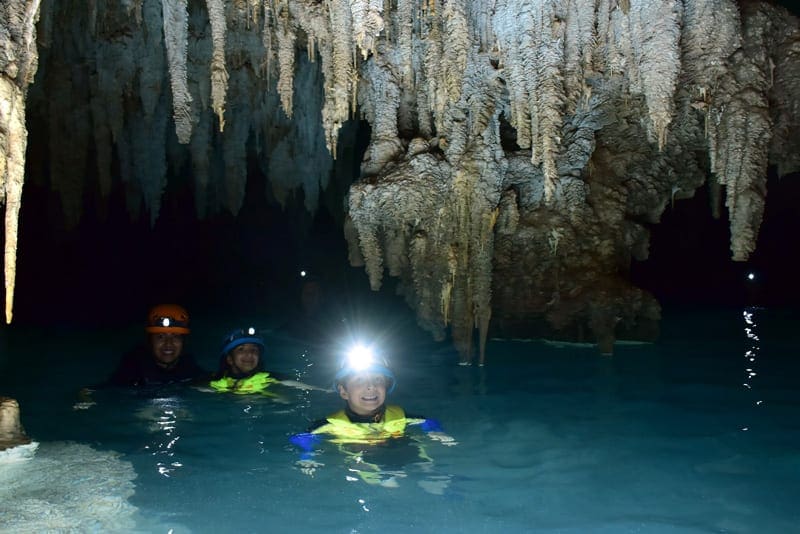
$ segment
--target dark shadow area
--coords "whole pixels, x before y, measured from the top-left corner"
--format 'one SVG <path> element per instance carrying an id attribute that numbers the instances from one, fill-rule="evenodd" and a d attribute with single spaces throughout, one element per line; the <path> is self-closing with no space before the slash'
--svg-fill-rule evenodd
<path id="1" fill-rule="evenodd" d="M 719 220 L 712 218 L 707 186 L 697 189 L 692 199 L 676 200 L 673 207 L 668 206 L 659 224 L 651 226 L 650 258 L 644 262 L 632 262 L 631 277 L 633 283 L 652 292 L 662 304 L 717 304 L 725 306 L 757 305 L 764 306 L 796 306 L 800 297 L 800 285 L 797 280 L 798 244 L 798 228 L 797 206 L 800 201 L 800 182 L 796 173 L 779 179 L 771 168 L 767 186 L 767 201 L 756 249 L 747 262 L 735 262 L 731 259 L 729 223 L 725 207 Z"/>
<path id="2" fill-rule="evenodd" d="M 253 316 L 291 337 L 324 343 L 346 330 L 378 331 L 390 323 L 414 324 L 413 312 L 392 291 L 389 282 L 381 292 L 371 292 L 364 268 L 350 267 L 342 227 L 345 194 L 357 171 L 370 134 L 367 123 L 354 122 L 344 125 L 337 166 L 314 214 L 305 209 L 302 188 L 291 193 L 283 207 L 273 196 L 269 180 L 252 156 L 243 205 L 236 216 L 222 211 L 198 221 L 191 168 L 170 169 L 159 215 L 152 227 L 143 204 L 136 217 L 129 214 L 128 186 L 115 176 L 108 199 L 101 199 L 92 162 L 85 177 L 84 210 L 76 228 L 66 228 L 59 194 L 47 186 L 47 149 L 36 141 L 42 124 L 31 123 L 28 166 L 20 220 L 14 314 L 14 324 L 19 327 L 122 326 L 141 323 L 149 307 L 160 302 L 177 302 L 187 307 L 192 315 L 230 315 L 232 319 Z M 299 276 L 304 269 L 309 277 Z"/>

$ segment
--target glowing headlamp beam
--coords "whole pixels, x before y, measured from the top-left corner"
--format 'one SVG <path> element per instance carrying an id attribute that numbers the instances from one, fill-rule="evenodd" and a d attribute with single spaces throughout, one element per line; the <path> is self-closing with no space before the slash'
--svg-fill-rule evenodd
<path id="1" fill-rule="evenodd" d="M 347 366 L 355 370 L 360 370 L 368 368 L 371 365 L 375 363 L 374 356 L 372 349 L 363 345 L 359 344 L 352 347 L 349 351 L 347 357 Z"/>

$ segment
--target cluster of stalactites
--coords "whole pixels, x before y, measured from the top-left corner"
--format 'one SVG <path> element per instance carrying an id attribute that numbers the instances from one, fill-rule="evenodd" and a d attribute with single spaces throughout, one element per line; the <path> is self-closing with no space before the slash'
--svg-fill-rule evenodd
<path id="1" fill-rule="evenodd" d="M 530 152 L 530 163 L 542 173 L 545 202 L 556 207 L 564 190 L 558 159 L 574 149 L 562 132 L 588 104 L 597 87 L 618 79 L 623 90 L 646 103 L 647 143 L 662 149 L 668 144 L 680 92 L 690 92 L 693 105 L 707 115 L 709 152 L 717 179 L 727 187 L 734 259 L 745 259 L 754 246 L 763 207 L 766 160 L 776 146 L 794 146 L 772 138 L 771 91 L 795 89 L 796 59 L 784 59 L 797 45 L 797 20 L 766 4 L 752 5 L 742 23 L 734 0 L 460 0 L 398 0 L 392 4 L 378 0 L 132 0 L 114 4 L 66 0 L 43 8 L 45 43 L 57 32 L 92 68 L 84 81 L 62 66 L 73 85 L 53 80 L 48 88 L 65 93 L 47 106 L 54 116 L 71 92 L 86 90 L 91 122 L 79 108 L 68 113 L 85 131 L 54 125 L 50 136 L 71 135 L 95 146 L 101 193 L 110 190 L 112 146 L 116 148 L 122 179 L 137 186 L 142 197 L 131 196 L 131 210 L 138 210 L 142 199 L 153 221 L 158 213 L 168 167 L 167 132 L 174 130 L 178 141 L 189 146 L 199 214 L 222 205 L 235 213 L 241 207 L 247 175 L 245 146 L 254 135 L 267 164 L 288 131 L 293 137 L 275 159 L 289 182 L 306 187 L 307 207 L 328 174 L 342 124 L 352 117 L 358 101 L 374 128 L 365 173 L 380 174 L 384 166 L 408 150 L 440 150 L 451 166 L 454 184 L 468 171 L 469 187 L 487 200 L 467 204 L 487 217 L 497 205 L 503 155 L 494 121 L 502 114 L 515 130 L 517 146 Z M 69 220 L 76 220 L 82 191 L 74 148 L 51 143 L 51 183 L 58 185 Z M 319 66 L 322 89 L 319 115 L 313 112 L 314 99 L 294 98 L 299 79 L 317 80 L 296 57 L 301 46 Z M 29 13 L 39 2 L 4 1 L 6 12 Z M 316 163 L 305 177 L 290 171 L 299 158 Z M 783 125 L 797 124 L 797 108 L 783 106 Z M 224 175 L 217 178 L 213 159 L 222 157 Z M 276 105 L 283 107 L 281 127 L 275 129 Z M 321 154 L 320 139 L 330 154 Z M 323 136 L 315 134 L 321 121 Z"/>
<path id="2" fill-rule="evenodd" d="M 327 185 L 333 161 L 320 125 L 323 84 L 319 80 L 317 64 L 295 60 L 295 35 L 298 31 L 286 3 L 272 0 L 133 0 L 115 5 L 68 0 L 43 6 L 40 41 L 45 69 L 37 95 L 43 104 L 42 115 L 49 125 L 50 182 L 61 197 L 67 226 L 74 226 L 82 213 L 86 173 L 74 170 L 86 168 L 89 153 L 96 155 L 97 188 L 104 199 L 110 193 L 114 153 L 119 161 L 119 176 L 126 185 L 128 208 L 132 217 L 138 217 L 143 206 L 153 224 L 157 219 L 168 174 L 185 170 L 187 153 L 194 182 L 196 211 L 200 217 L 223 209 L 236 214 L 242 205 L 248 174 L 247 158 L 255 152 L 262 170 L 270 175 L 274 196 L 285 203 L 292 191 L 302 187 L 307 210 L 316 210 L 320 190 Z M 303 98 L 292 100 L 292 91 L 302 91 Z M 69 135 L 70 143 L 54 142 Z M 175 144 L 188 145 L 181 150 Z"/>
<path id="3" fill-rule="evenodd" d="M 711 165 L 719 183 L 725 184 L 731 221 L 731 246 L 734 260 L 745 260 L 754 248 L 763 209 L 767 162 L 770 154 L 779 158 L 776 162 L 787 173 L 798 158 L 780 154 L 776 147 L 792 147 L 790 131 L 774 131 L 770 123 L 778 121 L 787 126 L 798 119 L 796 106 L 780 105 L 790 97 L 771 94 L 776 84 L 793 92 L 797 82 L 797 20 L 781 9 L 767 4 L 748 5 L 743 22 L 734 0 L 634 0 L 623 2 L 612 0 L 497 0 L 490 11 L 485 1 L 444 2 L 432 0 L 421 4 L 400 0 L 392 14 L 385 14 L 385 33 L 377 43 L 375 55 L 359 71 L 367 83 L 381 86 L 361 102 L 373 131 L 364 171 L 373 174 L 403 151 L 397 130 L 407 132 L 410 123 L 421 136 L 451 141 L 452 108 L 461 105 L 459 96 L 469 77 L 466 57 L 497 62 L 508 93 L 505 114 L 515 131 L 517 146 L 530 151 L 531 162 L 543 171 L 545 198 L 550 203 L 559 190 L 558 156 L 569 150 L 562 132 L 600 84 L 622 79 L 622 91 L 646 101 L 648 142 L 662 151 L 669 141 L 670 127 L 676 116 L 676 102 L 688 101 L 707 117 L 707 140 Z"/>
<path id="4" fill-rule="evenodd" d="M 394 11 L 385 14 L 385 32 L 376 42 L 374 55 L 360 65 L 359 107 L 373 129 L 362 169 L 363 174 L 379 176 L 378 187 L 365 184 L 352 190 L 350 204 L 353 227 L 350 233 L 361 241 L 361 251 L 373 287 L 379 287 L 384 265 L 400 265 L 390 257 L 401 253 L 411 258 L 428 232 L 407 233 L 424 221 L 418 201 L 399 192 L 398 164 L 408 173 L 416 168 L 404 162 L 426 152 L 439 150 L 451 167 L 443 178 L 451 184 L 449 203 L 426 216 L 430 222 L 448 218 L 459 252 L 470 250 L 464 261 L 437 236 L 439 264 L 452 264 L 468 273 L 460 288 L 437 279 L 431 287 L 414 287 L 412 300 L 421 315 L 428 316 L 429 300 L 443 286 L 451 299 L 432 326 L 450 317 L 457 295 L 470 294 L 472 307 L 461 316 L 473 317 L 482 299 L 470 284 L 491 266 L 491 255 L 475 260 L 484 249 L 491 250 L 493 240 L 477 225 L 464 223 L 453 206 L 467 205 L 489 219 L 496 217 L 504 164 L 499 131 L 475 120 L 480 113 L 492 117 L 498 107 L 515 131 L 517 147 L 529 151 L 533 179 L 540 179 L 544 206 L 582 214 L 586 199 L 565 181 L 588 178 L 595 131 L 603 129 L 604 105 L 643 101 L 641 121 L 648 136 L 626 140 L 633 152 L 667 151 L 671 136 L 685 135 L 687 105 L 704 118 L 711 163 L 719 182 L 727 186 L 727 204 L 731 217 L 731 245 L 734 259 L 743 260 L 753 250 L 763 209 L 767 160 L 771 137 L 769 101 L 783 102 L 787 97 L 770 98 L 772 78 L 783 80 L 782 87 L 791 89 L 798 61 L 775 59 L 797 46 L 797 22 L 784 11 L 764 4 L 750 10 L 742 24 L 737 4 L 731 0 L 629 0 L 499 0 L 491 5 L 478 1 L 448 2 L 432 0 L 421 3 L 399 0 Z M 365 213 L 386 206 L 382 179 L 394 202 L 401 202 L 414 217 Z M 500 104 L 485 96 L 495 90 L 491 78 L 498 78 L 504 86 Z M 704 141 L 693 138 L 673 140 L 673 146 L 695 146 Z M 674 199 L 676 193 L 690 195 L 674 183 L 664 200 Z M 796 107 L 782 106 L 783 113 L 798 119 Z M 416 286 L 421 266 L 408 265 Z M 475 67 L 494 64 L 496 72 Z M 647 215 L 657 221 L 665 201 L 658 212 Z M 397 244 L 400 235 L 406 235 L 404 247 Z M 634 176 L 633 180 L 648 181 L 650 176 Z"/>
<path id="5" fill-rule="evenodd" d="M 760 165 L 738 166 L 723 163 L 718 147 L 737 141 L 713 128 L 720 123 L 763 122 L 751 106 L 740 105 L 725 80 L 738 78 L 731 69 L 745 68 L 730 57 L 741 48 L 743 30 L 759 40 L 757 27 L 762 27 L 763 54 L 772 52 L 774 32 L 763 20 L 741 25 L 734 0 L 629 0 L 499 0 L 492 5 L 483 1 L 399 0 L 389 9 L 382 0 L 196 0 L 132 0 L 114 8 L 88 3 L 88 25 L 94 32 L 99 81 L 92 97 L 94 110 L 107 115 L 94 135 L 107 137 L 96 151 L 105 168 L 98 170 L 104 184 L 109 184 L 108 141 L 122 144 L 123 176 L 142 186 L 145 205 L 156 218 L 165 179 L 144 177 L 135 164 L 137 154 L 159 152 L 134 133 L 121 133 L 124 117 L 122 93 L 136 81 L 145 116 L 137 120 L 147 132 L 167 127 L 155 113 L 161 109 L 163 71 L 169 71 L 172 113 L 177 140 L 192 147 L 200 213 L 221 203 L 235 213 L 240 205 L 246 172 L 241 162 L 226 161 L 225 184 L 220 195 L 209 190 L 207 145 L 225 125 L 244 120 L 223 138 L 227 158 L 239 157 L 250 133 L 260 128 L 249 120 L 267 98 L 258 93 L 276 88 L 286 117 L 294 117 L 298 47 L 305 47 L 311 61 L 319 61 L 324 86 L 321 121 L 327 150 L 335 158 L 339 130 L 357 108 L 360 77 L 389 77 L 385 92 L 371 91 L 369 101 L 360 100 L 365 116 L 375 120 L 365 173 L 373 174 L 403 151 L 400 132 L 450 142 L 453 125 L 461 120 L 450 108 L 459 105 L 468 61 L 494 61 L 507 88 L 504 116 L 515 130 L 518 147 L 530 151 L 531 162 L 543 171 L 546 200 L 551 203 L 559 188 L 558 158 L 566 149 L 561 129 L 590 97 L 595 85 L 613 77 L 624 80 L 623 89 L 646 100 L 649 141 L 663 150 L 675 112 L 676 93 L 687 88 L 709 116 L 709 145 L 720 182 L 728 186 L 728 208 L 735 211 L 758 202 L 736 200 L 746 188 L 741 183 L 755 183 Z M 738 218 L 752 222 L 732 224 L 735 258 L 743 260 L 757 234 L 757 218 L 748 214 Z M 233 93 L 237 109 L 226 109 L 236 76 L 241 87 Z M 124 31 L 109 29 L 109 20 L 125 19 Z M 752 85 L 766 103 L 768 83 Z M 158 165 L 147 175 L 166 173 L 166 165 Z M 207 123 L 209 108 L 216 116 L 216 126 Z M 767 142 L 753 142 L 750 151 L 763 149 Z M 745 49 L 751 63 L 760 60 Z M 65 206 L 78 206 L 75 198 Z"/>

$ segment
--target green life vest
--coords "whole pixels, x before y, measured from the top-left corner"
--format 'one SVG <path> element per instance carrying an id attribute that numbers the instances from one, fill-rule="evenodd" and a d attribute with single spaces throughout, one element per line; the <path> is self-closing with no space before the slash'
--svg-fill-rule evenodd
<path id="1" fill-rule="evenodd" d="M 231 377 L 224 377 L 210 382 L 210 387 L 219 392 L 230 392 L 238 394 L 264 393 L 270 385 L 279 381 L 271 377 L 268 372 L 260 372 L 246 378 L 238 379 Z"/>
<path id="2" fill-rule="evenodd" d="M 400 406 L 388 405 L 382 421 L 371 423 L 355 423 L 350 421 L 343 409 L 327 417 L 327 423 L 313 430 L 313 434 L 328 434 L 334 437 L 328 441 L 339 444 L 352 443 L 374 444 L 379 443 L 388 439 L 402 436 L 407 425 L 419 422 L 415 419 L 407 419 L 404 411 Z"/>

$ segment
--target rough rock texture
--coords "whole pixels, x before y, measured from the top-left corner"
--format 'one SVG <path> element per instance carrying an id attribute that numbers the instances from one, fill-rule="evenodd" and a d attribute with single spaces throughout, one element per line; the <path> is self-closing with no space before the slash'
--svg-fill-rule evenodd
<path id="1" fill-rule="evenodd" d="M 0 453 L 0 514 L 3 519 L 1 532 L 128 532 L 151 531 L 145 528 L 137 528 L 137 508 L 128 501 L 134 495 L 136 474 L 131 463 L 120 458 L 122 454 L 111 451 L 96 450 L 84 444 L 60 442 L 38 444 L 38 450 L 25 457 L 9 454 L 27 452 L 21 450 L 34 444 L 23 446 Z M 165 525 L 152 525 L 153 530 L 160 528 L 166 531 Z"/>
<path id="2" fill-rule="evenodd" d="M 247 174 L 247 147 L 252 145 L 279 198 L 302 186 L 308 208 L 313 210 L 332 169 L 342 125 L 358 112 L 372 127 L 359 182 L 350 188 L 346 229 L 352 263 L 365 265 L 372 288 L 380 288 L 385 274 L 394 276 L 422 326 L 441 339 L 449 329 L 465 364 L 472 360 L 475 329 L 481 362 L 490 326 L 503 335 L 528 335 L 534 331 L 593 341 L 606 353 L 620 334 L 651 337 L 661 310 L 653 298 L 626 282 L 630 261 L 648 257 L 647 223 L 657 223 L 664 209 L 705 183 L 724 199 L 730 221 L 732 258 L 744 261 L 754 248 L 764 208 L 767 164 L 775 164 L 782 174 L 798 170 L 800 78 L 798 19 L 769 3 L 726 0 L 386 0 L 130 0 L 112 3 L 67 0 L 43 6 L 39 43 L 44 71 L 30 93 L 38 113 L 50 115 L 50 186 L 59 191 L 69 223 L 80 217 L 85 167 L 95 165 L 101 191 L 109 190 L 114 152 L 122 180 L 130 184 L 132 213 L 143 203 L 154 221 L 168 174 L 189 164 L 193 173 L 199 216 L 223 207 L 235 213 L 241 206 Z M 25 152 L 6 140 L 5 161 Z M 14 13 L 34 3 L 10 2 Z M 71 144 L 57 142 L 68 134 Z"/>
<path id="3" fill-rule="evenodd" d="M 4 0 L 0 5 L 0 204 L 5 206 L 4 286 L 5 290 L 5 316 L 7 324 L 11 322 L 16 271 L 16 257 L 18 230 L 18 220 L 22 197 L 27 139 L 25 116 L 27 87 L 32 82 L 37 69 L 36 29 L 35 24 L 38 19 L 40 0 Z"/>
<path id="4" fill-rule="evenodd" d="M 25 433 L 20 420 L 20 412 L 18 402 L 14 399 L 7 397 L 0 396 L 0 451 L 19 446 L 31 443 L 31 441 Z"/>
<path id="5" fill-rule="evenodd" d="M 387 39 L 362 68 L 361 107 L 374 129 L 362 172 L 372 176 L 351 188 L 349 205 L 353 228 L 347 233 L 352 248 L 358 247 L 374 289 L 385 273 L 402 278 L 401 288 L 424 328 L 441 337 L 447 324 L 465 363 L 472 359 L 473 328 L 478 328 L 481 363 L 488 324 L 504 336 L 540 334 L 596 342 L 602 352 L 610 352 L 618 335 L 649 339 L 655 335 L 660 312 L 658 302 L 626 281 L 631 259 L 647 259 L 649 235 L 644 223 L 657 223 L 666 206 L 689 196 L 708 179 L 724 186 L 731 225 L 731 249 L 735 260 L 745 260 L 754 247 L 764 207 L 767 163 L 778 164 L 785 171 L 798 169 L 793 152 L 771 147 L 798 142 L 787 124 L 797 120 L 797 89 L 785 81 L 776 92 L 774 79 L 797 80 L 798 23 L 784 11 L 764 3 L 738 4 L 723 1 L 509 2 L 428 2 L 410 18 L 401 18 L 403 3 L 387 19 Z M 408 132 L 395 133 L 408 115 L 417 119 Z M 409 62 L 416 81 L 409 86 L 403 79 Z M 412 39 L 402 38 L 402 27 L 411 22 Z M 785 134 L 771 127 L 776 120 L 785 125 Z"/>

